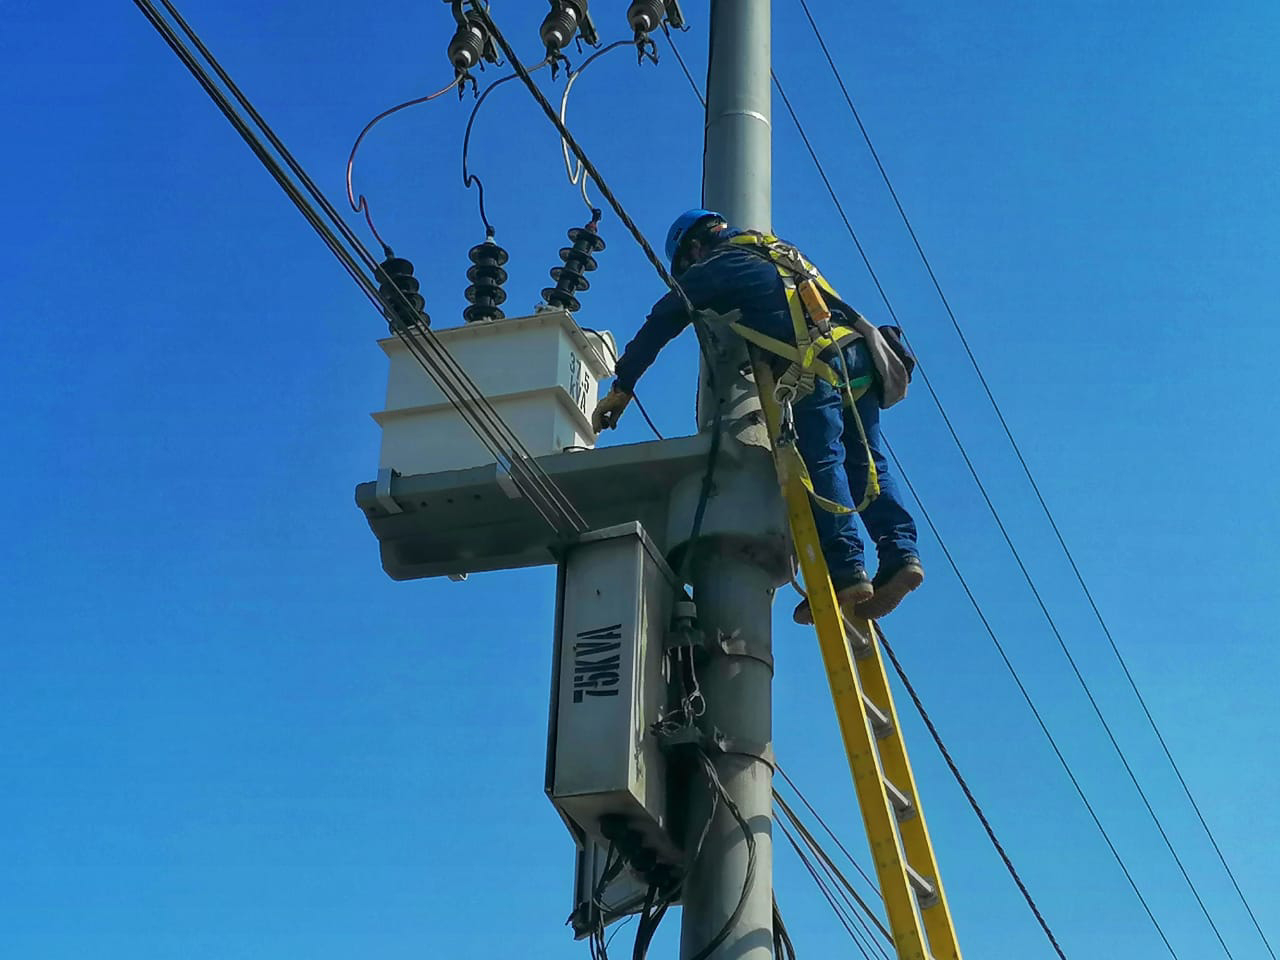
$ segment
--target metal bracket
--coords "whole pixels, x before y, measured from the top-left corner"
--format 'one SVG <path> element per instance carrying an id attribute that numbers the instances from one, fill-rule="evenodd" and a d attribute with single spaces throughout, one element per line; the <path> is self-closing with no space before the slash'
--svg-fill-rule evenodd
<path id="1" fill-rule="evenodd" d="M 511 473 L 510 464 L 505 458 L 499 458 L 496 463 L 496 471 L 495 478 L 498 486 L 509 499 L 516 500 L 523 496 Z"/>
<path id="2" fill-rule="evenodd" d="M 391 486 L 393 478 L 400 476 L 399 472 L 389 467 L 383 467 L 378 470 L 375 491 L 375 499 L 379 506 L 389 514 L 399 514 L 405 512 L 392 495 Z"/>
<path id="3" fill-rule="evenodd" d="M 673 730 L 655 733 L 663 750 L 673 750 L 689 746 L 698 747 L 709 753 L 745 756 L 764 762 L 773 772 L 777 769 L 776 759 L 771 743 L 730 737 L 715 729 L 710 734 L 694 724 Z"/>
<path id="4" fill-rule="evenodd" d="M 742 738 L 731 738 L 724 735 L 717 730 L 709 739 L 711 743 L 720 753 L 747 756 L 759 760 L 769 766 L 771 770 L 776 772 L 776 759 L 771 743 L 747 740 Z"/>
<path id="5" fill-rule="evenodd" d="M 713 645 L 717 651 L 726 656 L 743 657 L 753 659 L 765 665 L 772 673 L 774 669 L 774 661 L 771 654 L 759 652 L 750 648 L 744 640 L 740 639 L 739 631 L 728 634 L 718 631 Z M 712 644 L 706 644 L 709 648 Z"/>

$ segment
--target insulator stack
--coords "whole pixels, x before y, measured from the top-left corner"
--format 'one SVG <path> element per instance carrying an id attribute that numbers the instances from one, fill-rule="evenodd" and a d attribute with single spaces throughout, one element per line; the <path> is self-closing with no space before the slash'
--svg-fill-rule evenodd
<path id="1" fill-rule="evenodd" d="M 660 27 L 664 19 L 665 11 L 663 0 L 634 0 L 629 7 L 627 14 L 628 21 L 638 39 L 645 37 Z"/>
<path id="2" fill-rule="evenodd" d="M 448 56 L 457 73 L 461 76 L 480 63 L 484 55 L 488 34 L 476 19 L 469 17 L 459 24 L 448 48 Z"/>
<path id="3" fill-rule="evenodd" d="M 430 324 L 430 316 L 424 311 L 425 301 L 419 292 L 420 284 L 414 276 L 414 265 L 407 259 L 391 255 L 380 264 L 380 275 L 379 294 L 389 309 L 404 326 L 411 327 L 418 323 L 427 328 Z"/>
<path id="4" fill-rule="evenodd" d="M 593 254 L 603 251 L 607 245 L 597 233 L 598 217 L 583 227 L 570 229 L 567 234 L 573 246 L 560 249 L 559 255 L 565 265 L 551 269 L 550 274 L 556 285 L 542 291 L 543 298 L 549 305 L 569 311 L 580 310 L 580 303 L 575 295 L 590 288 L 585 274 L 598 268 Z"/>
<path id="5" fill-rule="evenodd" d="M 508 275 L 503 266 L 508 260 L 508 253 L 493 240 L 493 235 L 489 234 L 484 242 L 471 248 L 469 256 L 473 264 L 467 271 L 467 278 L 472 284 L 465 292 L 465 298 L 473 305 L 465 309 L 463 316 L 466 322 L 501 320 L 505 315 L 499 307 L 506 299 L 506 293 L 502 286 L 506 282 Z"/>
<path id="6" fill-rule="evenodd" d="M 600 41 L 588 12 L 588 0 L 550 0 L 551 9 L 541 24 L 540 35 L 548 56 L 554 57 L 562 51 L 580 30 L 587 44 L 595 45 Z"/>

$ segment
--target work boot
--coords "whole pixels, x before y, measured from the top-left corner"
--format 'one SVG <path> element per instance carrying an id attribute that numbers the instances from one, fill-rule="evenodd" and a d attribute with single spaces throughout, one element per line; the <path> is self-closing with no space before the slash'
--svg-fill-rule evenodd
<path id="1" fill-rule="evenodd" d="M 879 569 L 872 583 L 874 595 L 858 605 L 855 611 L 855 616 L 874 620 L 882 618 L 894 610 L 906 595 L 921 585 L 924 578 L 924 572 L 918 557 L 907 557 L 898 566 Z"/>
<path id="2" fill-rule="evenodd" d="M 833 586 L 836 592 L 836 600 L 843 614 L 851 616 L 858 605 L 871 599 L 873 595 L 873 587 L 864 570 L 858 569 L 850 573 L 833 576 Z M 793 619 L 797 624 L 812 625 L 813 620 L 807 596 L 798 604 L 793 613 Z"/>

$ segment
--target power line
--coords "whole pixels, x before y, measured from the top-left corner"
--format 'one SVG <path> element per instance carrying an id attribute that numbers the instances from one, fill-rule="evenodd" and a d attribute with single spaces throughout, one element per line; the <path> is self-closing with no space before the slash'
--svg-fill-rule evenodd
<path id="1" fill-rule="evenodd" d="M 812 144 L 797 115 L 777 75 L 771 71 L 772 80 L 798 131 L 812 159 L 819 174 L 832 198 L 853 242 L 861 257 L 891 317 L 897 322 L 897 318 L 886 293 L 876 274 L 867 254 L 860 241 L 835 192 L 834 188 L 821 163 Z M 936 732 L 926 717 L 926 723 L 928 723 L 937 743 L 954 774 L 960 782 L 961 786 L 992 841 L 1031 909 L 1054 948 L 1060 956 L 1064 956 L 1056 939 L 1006 853 L 995 836 L 994 832 L 978 804 L 954 764 Z M 1038 711 L 1030 699 L 1018 676 L 1014 670 L 1014 679 L 1027 698 L 1028 703 L 1045 733 L 1071 779 L 1089 811 L 1094 817 L 1095 823 L 1102 832 L 1105 840 L 1111 849 L 1123 871 L 1167 947 L 1173 953 L 1172 948 L 1138 888 L 1134 882 L 1126 867 L 1095 814 L 1064 758 L 1040 717 Z M 667 38 L 695 95 L 705 107 L 705 101 L 697 85 L 680 55 L 672 37 L 668 33 Z M 797 794 L 836 842 L 865 879 L 870 880 L 862 869 L 843 846 L 835 835 L 797 790 Z M 929 384 L 930 393 L 934 396 L 935 403 L 942 409 L 940 401 Z M 985 625 L 987 621 L 980 608 L 977 609 Z M 1014 669 L 1010 661 L 1006 658 L 1006 663 L 1012 672 Z M 902 473 L 902 467 L 895 455 L 895 462 Z M 970 598 L 977 608 L 977 600 L 970 593 Z M 796 789 L 794 784 L 779 770 L 791 786 Z M 960 443 L 958 436 L 952 431 L 953 436 L 958 444 Z M 917 702 L 917 708 L 923 713 L 923 706 Z M 997 639 L 988 624 L 993 640 Z M 1003 650 L 997 641 L 998 648 L 1003 656 Z M 917 495 L 912 487 L 913 496 Z M 935 527 L 935 536 L 939 535 Z M 956 571 L 959 576 L 958 567 Z M 948 559 L 951 559 L 948 552 Z M 943 413 L 945 419 L 945 411 Z"/>
<path id="2" fill-rule="evenodd" d="M 986 815 L 942 740 L 938 731 L 878 622 L 873 622 L 873 627 L 894 668 L 953 776 L 957 782 L 995 849 L 1055 951 L 1062 960 L 1066 960 L 1066 956 L 1038 906 L 996 835 Z"/>
<path id="3" fill-rule="evenodd" d="M 323 208 L 328 224 L 262 142 L 216 82 L 150 0 L 134 0 L 137 5 L 311 225 L 421 365 L 430 374 L 450 402 L 543 519 L 557 532 L 566 536 L 586 528 L 576 510 L 527 450 L 429 328 L 417 323 L 412 331 L 399 317 L 400 311 L 418 312 L 364 246 L 172 4 L 161 0 L 166 10 L 281 157 L 316 204 Z M 392 291 L 396 299 L 395 308 L 383 301 L 378 291 L 358 262 L 357 257 Z"/>
<path id="4" fill-rule="evenodd" d="M 1106 844 L 1170 954 L 1177 960 L 1178 956 L 1097 814 L 1034 702 L 967 581 L 958 566 L 927 509 L 924 505 L 891 445 L 886 441 L 886 448 L 947 560 L 1039 726 Z"/>
<path id="5" fill-rule="evenodd" d="M 1058 627 L 1003 521 L 922 364 L 916 366 L 984 500 L 1057 642 L 1156 828 L 1225 953 L 1230 958 L 1232 954 L 1198 890 L 1140 782 Z M 896 314 L 857 237 L 813 146 L 775 72 L 773 81 L 854 241 L 891 316 L 897 322 Z"/>
<path id="6" fill-rule="evenodd" d="M 867 920 L 875 926 L 881 936 L 888 942 L 893 943 L 892 936 L 871 906 L 856 890 L 828 853 L 821 845 L 779 792 L 775 788 L 774 799 L 785 816 L 792 824 L 811 851 L 818 857 L 820 865 L 841 892 L 842 897 L 857 920 L 872 942 L 876 940 L 875 935 L 867 924 Z M 841 849 L 861 874 L 862 869 L 840 844 Z M 799 797 L 799 792 L 790 778 L 785 779 Z"/>
<path id="7" fill-rule="evenodd" d="M 798 0 L 809 24 L 930 279 L 973 367 L 1002 428 L 1107 641 L 1127 681 L 1217 856 L 1269 954 L 1275 960 L 1276 955 L 1241 887 L 1149 708 L 1077 563 L 979 364 L 937 277 L 846 85 L 842 75 L 805 0 Z"/>
<path id="8" fill-rule="evenodd" d="M 381 236 L 374 225 L 370 209 L 365 195 L 361 193 L 357 199 L 354 194 L 352 182 L 354 165 L 356 154 L 364 138 L 381 120 L 403 109 L 432 101 L 457 87 L 458 81 L 454 80 L 439 90 L 427 95 L 402 102 L 381 112 L 371 119 L 361 131 L 354 142 L 350 152 L 346 169 L 346 188 L 348 200 L 354 212 L 359 213 L 363 212 L 370 231 L 383 249 L 387 256 L 391 256 L 391 248 Z"/>

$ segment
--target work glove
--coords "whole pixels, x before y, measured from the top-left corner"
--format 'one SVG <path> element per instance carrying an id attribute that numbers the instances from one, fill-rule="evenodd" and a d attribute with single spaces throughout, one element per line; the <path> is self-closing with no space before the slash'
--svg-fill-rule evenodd
<path id="1" fill-rule="evenodd" d="M 632 398 L 632 394 L 618 388 L 615 384 L 608 393 L 599 400 L 592 414 L 591 421 L 593 429 L 598 435 L 602 430 L 616 428 L 619 419 Z"/>

